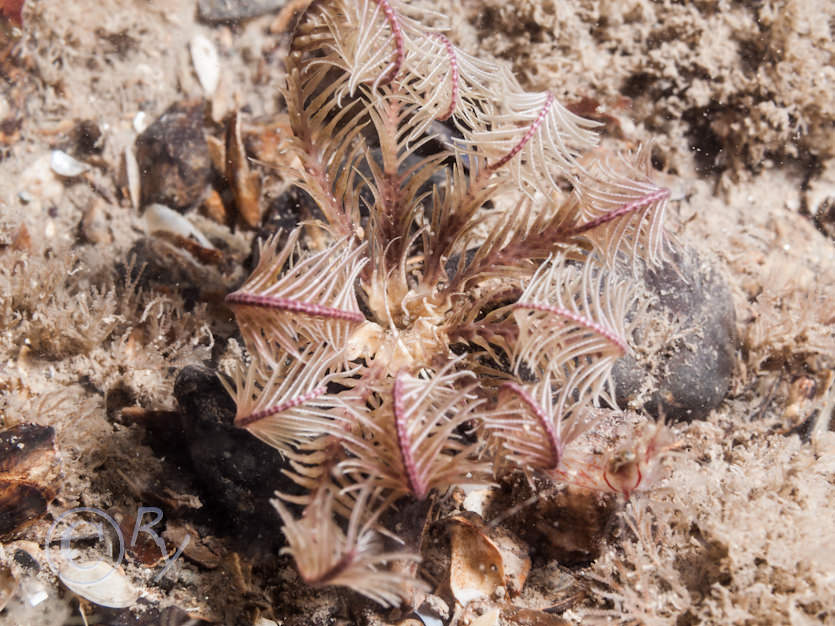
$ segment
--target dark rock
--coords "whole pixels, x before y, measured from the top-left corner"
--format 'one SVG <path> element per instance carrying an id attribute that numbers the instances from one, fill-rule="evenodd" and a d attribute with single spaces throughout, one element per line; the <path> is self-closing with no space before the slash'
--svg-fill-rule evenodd
<path id="1" fill-rule="evenodd" d="M 6 540 L 14 536 L 22 529 L 45 514 L 49 503 L 56 496 L 51 484 L 56 480 L 54 473 L 56 454 L 54 443 L 55 434 L 52 427 L 23 423 L 12 427 L 0 433 L 0 540 Z"/>
<path id="2" fill-rule="evenodd" d="M 213 24 L 238 21 L 248 19 L 279 10 L 286 4 L 286 0 L 198 0 L 198 16 L 201 21 Z"/>
<path id="3" fill-rule="evenodd" d="M 54 453 L 53 449 L 55 436 L 54 429 L 51 427 L 28 423 L 22 423 L 0 432 L 0 473 L 24 477 L 28 478 L 31 471 L 47 457 L 51 457 Z"/>
<path id="4" fill-rule="evenodd" d="M 141 186 L 142 204 L 159 203 L 178 210 L 183 210 L 198 203 L 211 179 L 211 164 L 207 142 L 203 131 L 204 103 L 195 101 L 187 101 L 172 105 L 136 139 L 136 155 L 141 175 Z"/>
<path id="5" fill-rule="evenodd" d="M 14 554 L 13 559 L 21 568 L 29 573 L 35 574 L 40 571 L 41 567 L 37 560 L 28 552 L 22 549 L 17 549 Z"/>
<path id="6" fill-rule="evenodd" d="M 276 233 L 281 232 L 278 248 L 281 249 L 285 244 L 291 231 L 295 229 L 301 221 L 315 219 L 325 222 L 325 218 L 318 206 L 307 192 L 297 187 L 291 187 L 271 201 L 264 214 L 259 232 L 253 240 L 251 254 L 244 265 L 250 273 L 259 262 L 259 246 L 265 241 Z"/>
<path id="7" fill-rule="evenodd" d="M 47 491 L 37 486 L 20 481 L 4 480 L 0 478 L 0 539 L 7 540 L 20 530 L 46 513 L 46 508 L 52 497 Z"/>
<path id="8" fill-rule="evenodd" d="M 76 125 L 70 134 L 69 143 L 66 147 L 68 152 L 79 158 L 84 158 L 94 155 L 100 155 L 104 147 L 104 136 L 98 124 L 92 120 L 81 120 Z"/>
<path id="9" fill-rule="evenodd" d="M 300 493 L 299 488 L 281 472 L 288 466 L 277 450 L 265 444 L 246 431 L 233 426 L 235 404 L 218 379 L 215 372 L 202 367 L 188 366 L 181 371 L 175 383 L 174 393 L 179 405 L 185 442 L 194 469 L 206 492 L 206 498 L 213 500 L 234 529 L 246 528 L 246 536 L 238 537 L 248 543 L 258 538 L 268 542 L 278 534 L 275 530 L 280 523 L 280 518 L 270 502 L 277 490 L 286 493 Z"/>
<path id="10" fill-rule="evenodd" d="M 817 207 L 817 211 L 814 216 L 814 223 L 818 229 L 830 238 L 835 239 L 835 197 L 829 197 Z"/>
<path id="11" fill-rule="evenodd" d="M 646 357 L 629 355 L 618 362 L 613 371 L 617 400 L 619 406 L 641 407 L 656 416 L 659 410 L 674 420 L 702 419 L 721 403 L 728 391 L 733 371 L 737 342 L 735 313 L 729 286 L 715 270 L 699 259 L 694 250 L 674 251 L 671 261 L 659 268 L 646 270 L 642 275 L 646 291 L 658 299 L 646 311 L 646 318 L 638 320 L 636 331 L 640 350 Z M 668 325 L 666 332 L 651 331 L 654 321 Z"/>

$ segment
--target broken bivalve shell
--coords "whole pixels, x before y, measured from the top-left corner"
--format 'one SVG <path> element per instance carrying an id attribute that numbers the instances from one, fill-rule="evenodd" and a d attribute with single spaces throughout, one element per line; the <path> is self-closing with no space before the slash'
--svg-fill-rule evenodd
<path id="1" fill-rule="evenodd" d="M 479 516 L 466 514 L 453 517 L 451 544 L 450 585 L 453 595 L 462 606 L 476 599 L 503 598 L 505 593 L 515 596 L 520 594 L 531 568 L 531 561 L 524 546 L 508 532 L 498 528 L 487 528 Z"/>
<path id="2" fill-rule="evenodd" d="M 124 156 L 125 162 L 125 171 L 128 188 L 128 192 L 132 205 L 134 209 L 139 209 L 141 201 L 141 180 L 139 167 L 133 146 L 130 145 L 125 148 Z"/>
<path id="3" fill-rule="evenodd" d="M 160 231 L 169 233 L 183 237 L 187 239 L 193 237 L 203 248 L 215 249 L 211 243 L 195 226 L 179 213 L 161 204 L 150 204 L 144 214 L 147 234 L 152 234 Z"/>
<path id="4" fill-rule="evenodd" d="M 75 177 L 80 175 L 89 170 L 91 166 L 78 160 L 61 150 L 52 150 L 50 157 L 50 165 L 53 172 L 64 177 Z"/>
<path id="5" fill-rule="evenodd" d="M 139 593 L 129 580 L 121 568 L 102 560 L 92 563 L 78 564 L 74 562 L 65 563 L 59 569 L 58 576 L 62 583 L 75 594 L 93 603 L 110 608 L 127 608 L 133 605 L 139 597 Z"/>
<path id="6" fill-rule="evenodd" d="M 504 585 L 504 572 L 501 554 L 498 549 L 471 520 L 462 516 L 457 516 L 452 519 L 451 537 L 450 588 L 455 599 L 460 605 L 465 606 L 475 600 L 489 599 L 495 593 L 496 589 Z"/>
<path id="7" fill-rule="evenodd" d="M 148 115 L 143 111 L 138 111 L 134 117 L 132 121 L 132 125 L 134 130 L 138 135 L 145 131 L 150 123 Z"/>

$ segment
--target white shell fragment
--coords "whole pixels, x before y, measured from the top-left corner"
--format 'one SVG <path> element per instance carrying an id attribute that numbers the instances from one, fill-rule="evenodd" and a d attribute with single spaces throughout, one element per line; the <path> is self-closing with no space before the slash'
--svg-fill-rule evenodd
<path id="1" fill-rule="evenodd" d="M 150 121 L 147 114 L 143 111 L 137 112 L 132 121 L 132 125 L 134 130 L 137 134 L 140 134 L 146 130 L 149 125 Z"/>
<path id="2" fill-rule="evenodd" d="M 220 65 L 218 53 L 213 43 L 206 37 L 198 33 L 190 41 L 190 49 L 192 61 L 199 81 L 206 97 L 211 97 L 214 93 L 217 87 L 220 76 Z"/>
<path id="3" fill-rule="evenodd" d="M 443 626 L 443 622 L 440 618 L 421 612 L 418 608 L 414 612 L 420 619 L 424 626 Z"/>
<path id="4" fill-rule="evenodd" d="M 139 167 L 132 144 L 125 148 L 124 159 L 125 157 L 125 169 L 130 199 L 133 207 L 138 210 L 141 202 L 141 181 Z"/>
<path id="5" fill-rule="evenodd" d="M 49 594 L 45 585 L 41 581 L 29 579 L 21 584 L 20 595 L 25 606 L 32 608 L 37 607 L 49 599 Z"/>
<path id="6" fill-rule="evenodd" d="M 467 494 L 462 505 L 464 510 L 472 512 L 483 517 L 486 508 L 489 503 L 492 490 L 490 489 L 474 489 L 464 490 Z"/>
<path id="7" fill-rule="evenodd" d="M 94 563 L 84 564 L 66 563 L 59 569 L 58 576 L 65 586 L 74 593 L 93 603 L 110 608 L 126 608 L 132 606 L 138 599 L 139 593 L 121 569 L 103 560 L 99 560 Z"/>
<path id="8" fill-rule="evenodd" d="M 167 232 L 187 238 L 192 237 L 204 248 L 215 249 L 211 243 L 195 226 L 179 213 L 161 204 L 151 204 L 146 209 L 144 214 L 146 226 L 146 232 L 150 234 L 161 231 Z"/>
<path id="9" fill-rule="evenodd" d="M 85 172 L 90 169 L 89 165 L 76 159 L 65 152 L 60 150 L 54 150 L 51 152 L 50 163 L 51 169 L 58 175 L 66 177 L 75 177 Z"/>

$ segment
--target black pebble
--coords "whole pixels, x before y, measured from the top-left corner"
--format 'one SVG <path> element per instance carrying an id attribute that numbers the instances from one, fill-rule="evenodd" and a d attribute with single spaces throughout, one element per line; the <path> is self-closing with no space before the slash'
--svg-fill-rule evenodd
<path id="1" fill-rule="evenodd" d="M 642 278 L 647 291 L 658 298 L 648 311 L 648 316 L 662 316 L 670 320 L 679 331 L 669 344 L 654 346 L 648 362 L 638 362 L 635 356 L 629 355 L 619 361 L 613 371 L 618 405 L 632 407 L 639 396 L 646 397 L 645 391 L 649 390 L 649 399 L 644 402 L 644 409 L 657 417 L 659 406 L 664 415 L 675 420 L 703 419 L 723 401 L 730 387 L 737 344 L 736 319 L 730 289 L 719 273 L 700 260 L 693 249 L 674 250 L 669 261 L 661 267 L 644 271 Z M 646 337 L 641 321 L 637 321 L 637 337 Z"/>
<path id="2" fill-rule="evenodd" d="M 281 472 L 289 466 L 276 449 L 265 444 L 246 431 L 233 426 L 236 405 L 221 384 L 215 372 L 199 366 L 188 366 L 178 374 L 174 390 L 180 409 L 184 439 L 193 468 L 209 499 L 240 535 L 239 539 L 252 540 L 259 536 L 281 535 L 277 531 L 281 520 L 270 502 L 277 490 L 287 493 L 300 493 L 299 488 Z"/>
<path id="3" fill-rule="evenodd" d="M 136 139 L 136 156 L 141 175 L 142 204 L 159 203 L 181 211 L 198 203 L 211 179 L 211 162 L 203 127 L 205 104 L 199 101 L 185 101 L 171 106 Z"/>

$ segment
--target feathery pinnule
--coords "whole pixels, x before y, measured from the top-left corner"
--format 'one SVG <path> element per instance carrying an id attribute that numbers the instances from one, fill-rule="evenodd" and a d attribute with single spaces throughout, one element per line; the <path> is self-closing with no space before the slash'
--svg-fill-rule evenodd
<path id="1" fill-rule="evenodd" d="M 374 529 L 382 509 L 379 491 L 367 486 L 360 490 L 353 507 L 346 530 L 342 529 L 335 519 L 333 507 L 335 495 L 330 487 L 325 486 L 319 489 L 300 519 L 296 519 L 280 500 L 272 500 L 284 524 L 282 529 L 288 544 L 281 552 L 292 556 L 303 579 L 309 584 L 315 586 L 340 585 L 347 586 L 384 606 L 397 606 L 422 585 L 410 577 L 391 571 L 388 566 L 396 562 L 420 562 L 419 555 L 407 552 L 382 552 L 380 534 Z"/>
<path id="2" fill-rule="evenodd" d="M 577 157 L 585 151 L 597 145 L 597 134 L 592 130 L 600 124 L 574 114 L 560 104 L 551 92 L 531 93 L 520 90 L 506 94 L 502 101 L 497 104 L 488 126 L 480 125 L 464 133 L 468 145 L 476 149 L 488 158 L 487 171 L 501 175 L 508 174 L 524 193 L 532 196 L 537 192 L 549 196 L 560 191 L 559 178 L 572 178 L 578 168 Z M 508 169 L 502 169 L 507 163 Z"/>
<path id="3" fill-rule="evenodd" d="M 646 143 L 634 154 L 614 154 L 608 151 L 601 150 L 595 159 L 588 159 L 586 170 L 578 177 L 577 186 L 582 217 L 571 231 L 572 235 L 588 239 L 611 268 L 620 257 L 633 260 L 641 258 L 653 265 L 659 265 L 665 258 L 665 232 L 663 226 L 668 201 L 670 197 L 670 190 L 658 186 L 649 178 L 651 143 Z"/>
<path id="4" fill-rule="evenodd" d="M 538 382 L 531 384 L 523 384 L 510 380 L 503 383 L 499 388 L 495 407 L 484 415 L 482 420 L 485 431 L 491 438 L 491 445 L 497 448 L 496 457 L 524 468 L 555 470 L 561 466 L 565 448 L 592 423 L 577 411 L 569 412 L 560 411 L 559 394 L 555 393 L 550 372 L 546 371 Z"/>
<path id="5" fill-rule="evenodd" d="M 370 86 L 372 91 L 391 82 L 398 77 L 407 55 L 417 49 L 423 43 L 422 38 L 427 29 L 415 16 L 427 17 L 428 11 L 424 8 L 418 9 L 400 0 L 358 0 L 350 2 L 319 3 L 318 12 L 308 12 L 298 26 L 293 43 L 295 50 L 315 49 L 326 53 L 311 61 L 312 65 L 330 65 L 343 71 L 348 78 L 345 95 L 353 96 L 360 85 Z M 436 17 L 444 19 L 440 13 L 434 13 Z"/>
<path id="6" fill-rule="evenodd" d="M 513 357 L 517 373 L 523 363 L 538 372 L 548 372 L 559 389 L 558 413 L 564 413 L 573 401 L 596 400 L 609 380 L 612 367 L 617 359 L 628 351 L 626 327 L 626 315 L 632 300 L 631 290 L 626 282 L 604 271 L 596 263 L 588 262 L 581 269 L 561 255 L 555 255 L 540 267 L 517 302 L 513 306 L 513 316 L 520 331 Z"/>
<path id="7" fill-rule="evenodd" d="M 478 418 L 480 403 L 471 393 L 472 376 L 467 372 L 454 371 L 458 360 L 453 360 L 437 373 L 422 372 L 416 377 L 403 371 L 377 385 L 372 411 L 346 404 L 356 425 L 343 439 L 343 445 L 348 454 L 347 458 L 336 466 L 335 472 L 359 480 L 363 477 L 398 494 L 410 494 L 419 499 L 424 499 L 432 489 L 440 489 L 459 484 L 483 484 L 489 481 L 489 464 L 476 459 L 481 445 L 465 443 L 456 432 L 458 428 Z"/>
<path id="8" fill-rule="evenodd" d="M 234 311 L 247 347 L 269 361 L 274 350 L 282 350 L 299 357 L 298 346 L 307 342 L 328 344 L 332 352 L 339 352 L 344 346 L 352 329 L 365 320 L 356 300 L 354 282 L 366 260 L 361 257 L 363 246 L 352 247 L 347 239 L 336 241 L 323 251 L 302 257 L 285 268 L 302 230 L 296 228 L 281 251 L 277 251 L 278 235 L 274 236 L 261 246 L 259 264 L 241 288 L 226 297 L 226 302 Z"/>
<path id="9" fill-rule="evenodd" d="M 334 352 L 327 346 L 323 345 L 314 349 L 302 350 L 298 357 L 285 352 L 279 353 L 266 362 L 255 357 L 249 365 L 241 365 L 233 374 L 233 387 L 223 380 L 231 395 L 235 398 L 237 409 L 234 425 L 247 430 L 260 439 L 285 454 L 297 452 L 313 440 L 329 433 L 334 411 L 337 402 L 327 394 L 329 381 L 345 374 L 335 370 Z"/>

